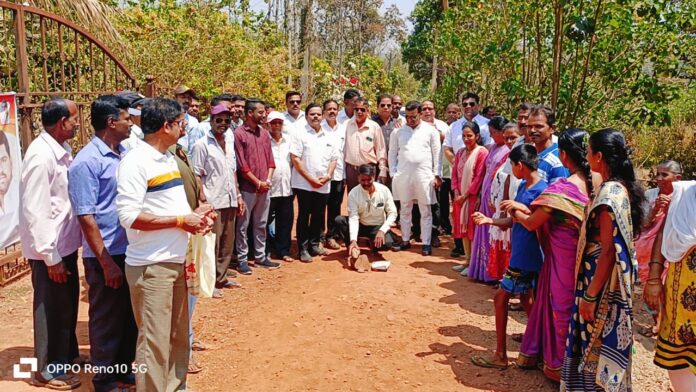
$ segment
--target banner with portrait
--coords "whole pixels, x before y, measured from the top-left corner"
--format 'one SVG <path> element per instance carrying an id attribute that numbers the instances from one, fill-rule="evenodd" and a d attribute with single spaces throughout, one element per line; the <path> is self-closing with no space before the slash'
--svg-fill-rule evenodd
<path id="1" fill-rule="evenodd" d="M 19 128 L 19 121 L 15 93 L 0 93 L 0 250 L 19 241 L 18 229 L 19 211 L 19 188 L 21 168 L 21 154 Z"/>

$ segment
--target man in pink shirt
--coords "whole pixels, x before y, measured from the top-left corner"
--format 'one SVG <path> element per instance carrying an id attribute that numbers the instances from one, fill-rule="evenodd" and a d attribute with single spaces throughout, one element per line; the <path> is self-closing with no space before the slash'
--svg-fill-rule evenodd
<path id="1" fill-rule="evenodd" d="M 29 259 L 34 293 L 33 302 L 34 354 L 37 360 L 37 371 L 33 376 L 32 383 L 37 386 L 44 386 L 54 389 L 73 389 L 80 386 L 79 378 L 48 366 L 50 364 L 69 364 L 79 358 L 77 340 L 75 331 L 77 320 L 79 293 L 79 281 L 77 265 L 77 251 L 81 244 L 81 233 L 79 224 L 70 202 L 68 191 L 68 169 L 72 161 L 71 149 L 66 142 L 74 137 L 78 129 L 78 109 L 74 102 L 62 99 L 49 100 L 43 105 L 41 117 L 44 130 L 30 145 L 24 157 L 20 187 L 20 234 L 23 256 Z"/>

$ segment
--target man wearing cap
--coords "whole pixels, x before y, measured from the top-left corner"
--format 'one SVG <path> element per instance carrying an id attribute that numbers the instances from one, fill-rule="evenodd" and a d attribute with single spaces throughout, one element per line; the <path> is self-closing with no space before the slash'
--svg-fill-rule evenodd
<path id="1" fill-rule="evenodd" d="M 182 107 L 184 111 L 184 118 L 186 122 L 186 127 L 185 127 L 187 135 L 177 142 L 190 154 L 190 147 L 202 136 L 198 130 L 199 120 L 188 114 L 188 110 L 195 94 L 194 90 L 185 85 L 181 84 L 175 87 L 174 92 L 174 98 Z"/>
<path id="2" fill-rule="evenodd" d="M 294 260 L 290 255 L 291 234 L 294 217 L 294 209 L 293 202 L 294 196 L 291 186 L 291 163 L 289 150 L 291 141 L 282 132 L 285 116 L 277 111 L 272 111 L 267 116 L 267 123 L 271 136 L 271 145 L 274 161 L 276 166 L 271 180 L 270 199 L 270 205 L 267 224 L 267 253 L 274 252 L 277 258 L 287 262 Z"/>
<path id="3" fill-rule="evenodd" d="M 266 255 L 266 226 L 270 201 L 269 191 L 271 187 L 273 174 L 275 167 L 269 133 L 260 126 L 266 118 L 264 102 L 251 98 L 246 101 L 245 108 L 245 123 L 235 130 L 234 144 L 237 162 L 239 186 L 246 208 L 237 221 L 236 244 L 237 251 L 238 271 L 249 276 L 252 272 L 249 267 L 248 256 L 249 250 L 247 229 L 251 228 L 254 244 L 254 250 L 255 266 L 267 268 L 278 268 L 281 264 L 271 261 Z"/>
<path id="4" fill-rule="evenodd" d="M 220 104 L 212 108 L 210 121 L 212 128 L 205 136 L 194 143 L 191 149 L 191 160 L 193 169 L 201 185 L 199 200 L 210 203 L 216 210 L 218 217 L 213 226 L 213 231 L 216 236 L 215 244 L 216 258 L 216 288 L 214 297 L 221 298 L 222 294 L 220 289 L 235 286 L 226 278 L 227 270 L 232 260 L 236 226 L 236 216 L 244 213 L 244 205 L 237 182 L 234 149 L 234 142 L 228 129 L 231 122 L 231 112 L 226 105 Z"/>
<path id="5" fill-rule="evenodd" d="M 307 124 L 305 116 L 300 107 L 302 100 L 302 96 L 299 92 L 293 91 L 288 91 L 286 94 L 286 106 L 287 110 L 283 113 L 284 116 L 283 133 L 286 136 L 294 134 L 296 132 L 302 131 Z"/>
<path id="6" fill-rule="evenodd" d="M 358 176 L 358 169 L 360 165 L 367 164 L 375 166 L 379 166 L 379 177 L 382 183 L 386 183 L 387 179 L 387 151 L 381 127 L 375 122 L 369 119 L 369 104 L 366 98 L 358 97 L 354 105 L 354 116 L 346 122 L 346 133 L 344 149 L 345 165 L 345 173 L 347 189 L 349 193 L 355 186 L 359 185 Z"/>
<path id="7" fill-rule="evenodd" d="M 129 137 L 120 144 L 128 151 L 134 149 L 139 143 L 143 141 L 144 135 L 140 126 L 141 109 L 145 96 L 132 91 L 124 91 L 116 95 L 127 101 L 129 106 L 128 113 L 130 116 L 131 125 Z"/>

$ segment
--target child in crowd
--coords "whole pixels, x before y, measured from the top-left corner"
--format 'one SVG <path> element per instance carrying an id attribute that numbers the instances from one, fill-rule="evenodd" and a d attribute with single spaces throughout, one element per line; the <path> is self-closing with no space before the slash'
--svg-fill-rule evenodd
<path id="1" fill-rule="evenodd" d="M 519 295 L 524 309 L 529 315 L 535 282 L 543 261 L 543 256 L 535 232 L 527 230 L 519 222 L 513 222 L 512 218 L 493 219 L 477 212 L 472 216 L 476 225 L 488 224 L 503 228 L 512 228 L 511 239 L 511 253 L 509 266 L 501 281 L 499 290 L 495 295 L 494 300 L 496 331 L 496 352 L 492 358 L 486 358 L 482 356 L 474 356 L 470 359 L 475 365 L 488 368 L 507 369 L 508 361 L 506 345 L 506 332 L 509 300 L 514 296 Z M 509 158 L 512 164 L 512 172 L 515 177 L 522 179 L 514 201 L 529 207 L 534 199 L 545 190 L 548 185 L 541 177 L 537 170 L 539 161 L 537 151 L 533 145 L 522 145 L 514 148 L 509 154 Z M 510 217 L 514 206 L 511 200 L 501 202 L 501 208 L 507 211 Z"/>

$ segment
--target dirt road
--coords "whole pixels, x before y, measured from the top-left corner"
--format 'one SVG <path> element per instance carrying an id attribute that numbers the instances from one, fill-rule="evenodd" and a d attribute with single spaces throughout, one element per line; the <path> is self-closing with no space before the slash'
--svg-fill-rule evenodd
<path id="1" fill-rule="evenodd" d="M 511 367 L 505 371 L 476 368 L 469 360 L 472 355 L 489 352 L 495 346 L 491 287 L 471 282 L 450 269 L 454 263 L 448 258 L 447 241 L 429 257 L 421 257 L 419 245 L 406 252 L 382 254 L 393 263 L 389 271 L 359 274 L 343 267 L 343 252 L 332 254 L 311 264 L 288 263 L 276 271 L 254 270 L 254 275 L 238 277 L 244 288 L 224 291 L 224 299 L 201 300 L 194 316 L 195 334 L 210 347 L 197 355 L 206 369 L 189 377 L 189 385 L 195 392 L 206 391 L 556 391 L 558 386 L 544 378 L 540 371 L 524 371 Z M 31 288 L 29 278 L 0 290 L 2 309 L 0 328 L 0 391 L 31 391 L 36 389 L 12 378 L 12 366 L 20 357 L 32 355 Z M 633 369 L 634 391 L 668 391 L 667 373 L 652 365 L 653 341 L 637 335 Z M 82 301 L 78 326 L 78 337 L 83 353 L 88 354 L 87 303 Z M 513 312 L 507 335 L 523 331 L 526 318 L 522 312 Z M 520 345 L 508 338 L 510 358 L 515 359 Z M 84 375 L 82 391 L 92 390 L 89 378 Z"/>

